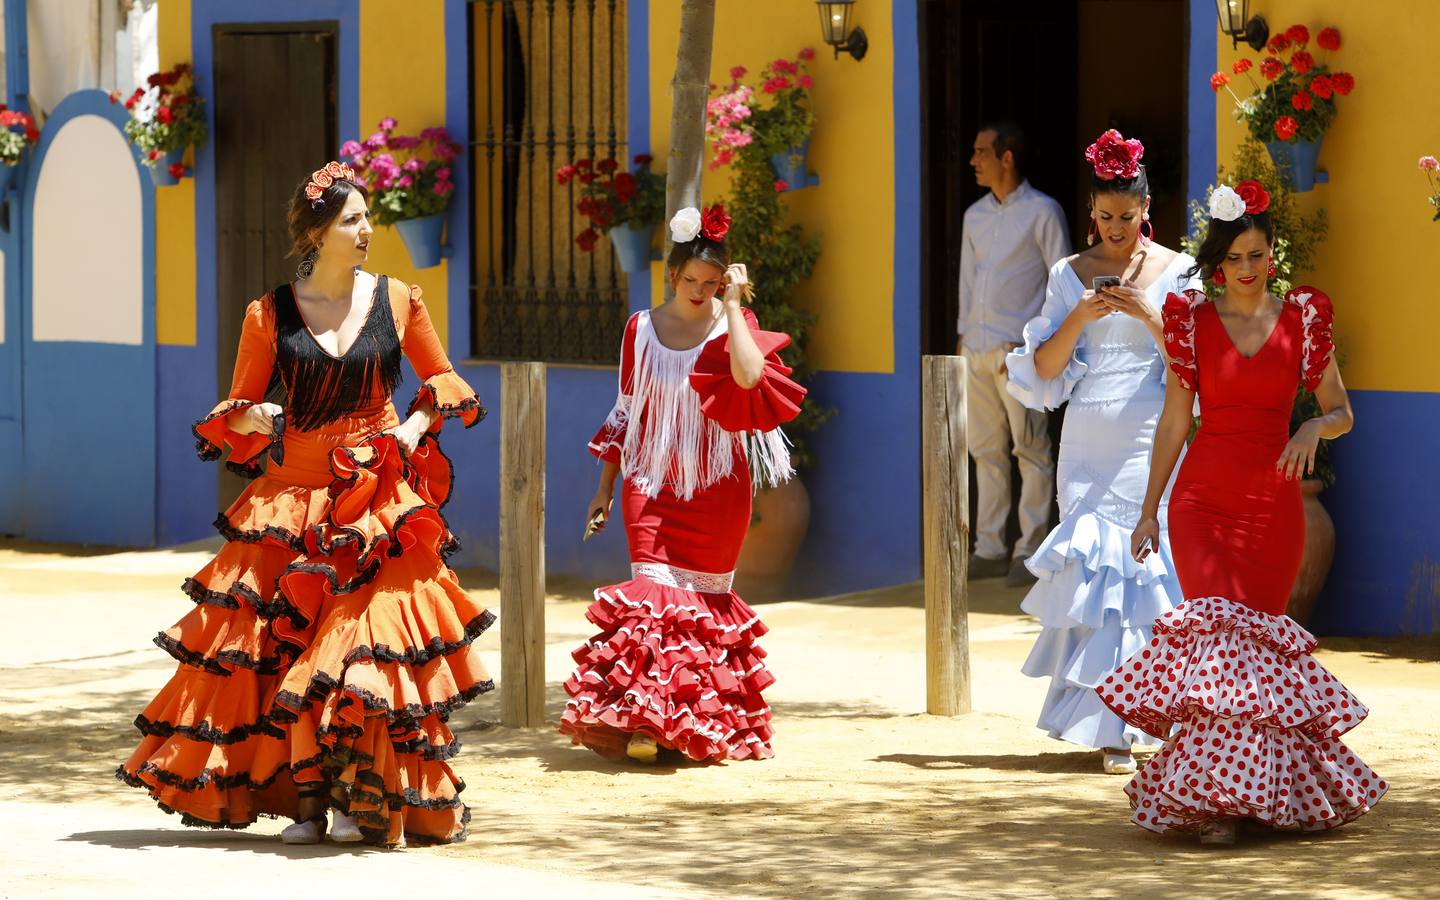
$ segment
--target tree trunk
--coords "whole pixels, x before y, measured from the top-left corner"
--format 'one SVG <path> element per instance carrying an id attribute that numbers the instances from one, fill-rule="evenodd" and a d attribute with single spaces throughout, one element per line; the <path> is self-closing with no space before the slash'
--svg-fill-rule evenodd
<path id="1" fill-rule="evenodd" d="M 668 228 L 669 221 L 678 210 L 687 207 L 700 207 L 704 157 L 706 104 L 708 99 L 716 0 L 683 0 L 676 68 L 671 84 L 672 111 L 667 179 L 667 198 L 665 219 L 667 256 L 671 244 Z M 673 296 L 673 288 L 668 277 L 664 280 L 666 300 Z"/>

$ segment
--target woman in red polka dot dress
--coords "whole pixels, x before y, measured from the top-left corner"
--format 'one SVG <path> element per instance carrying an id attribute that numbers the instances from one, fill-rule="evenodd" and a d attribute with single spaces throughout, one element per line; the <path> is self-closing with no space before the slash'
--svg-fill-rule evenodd
<path id="1" fill-rule="evenodd" d="M 1126 787 L 1137 824 L 1154 831 L 1196 831 L 1206 843 L 1234 843 L 1236 823 L 1244 818 L 1279 829 L 1320 830 L 1344 824 L 1368 812 L 1388 786 L 1339 740 L 1368 714 L 1367 708 L 1310 655 L 1318 641 L 1284 613 L 1300 561 L 1305 529 L 1298 481 L 1312 470 L 1317 442 L 1346 434 L 1354 419 L 1333 353 L 1330 299 L 1311 287 L 1298 287 L 1281 299 L 1269 294 L 1267 276 L 1273 277 L 1274 233 L 1264 186 L 1249 180 L 1211 194 L 1209 231 L 1197 255 L 1197 271 L 1225 289 L 1212 303 L 1199 290 L 1170 295 L 1163 310 L 1165 342 L 1172 375 L 1155 441 L 1147 496 L 1131 544 L 1138 561 L 1158 546 L 1157 508 L 1191 426 L 1192 403 L 1199 397 L 1201 424 L 1174 485 L 1168 509 L 1170 541 L 1184 601 L 1155 622 L 1155 639 L 1098 687 L 1100 698 L 1125 721 L 1147 733 L 1172 736 Z M 1301 379 L 1325 411 L 1288 435 L 1293 403 Z"/>

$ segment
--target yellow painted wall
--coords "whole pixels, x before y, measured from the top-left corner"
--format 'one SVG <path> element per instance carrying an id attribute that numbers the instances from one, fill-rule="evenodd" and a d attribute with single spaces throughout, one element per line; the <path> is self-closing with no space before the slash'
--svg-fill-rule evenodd
<path id="1" fill-rule="evenodd" d="M 156 339 L 159 344 L 194 345 L 196 340 L 196 256 L 194 178 L 185 178 L 177 185 L 155 190 Z M 191 59 L 191 24 L 189 0 L 165 0 L 158 5 L 158 46 L 160 68 L 164 69 Z"/>
<path id="2" fill-rule="evenodd" d="M 446 124 L 444 7 L 441 0 L 366 0 L 360 6 L 360 135 L 342 135 L 340 140 L 364 138 L 374 131 L 377 122 L 386 115 L 397 119 L 399 133 L 417 134 L 424 128 Z M 428 270 L 415 270 L 397 230 L 385 227 L 373 242 L 367 267 L 422 286 L 427 308 L 443 343 L 448 339 L 448 260 Z"/>
<path id="3" fill-rule="evenodd" d="M 1312 42 L 1321 27 L 1334 26 L 1342 32 L 1342 48 L 1331 56 L 1332 67 L 1354 74 L 1357 88 L 1338 103 L 1338 112 L 1323 143 L 1318 166 L 1329 172 L 1331 181 L 1304 195 L 1307 207 L 1324 206 L 1330 218 L 1330 235 L 1320 251 L 1320 263 L 1302 278 L 1332 295 L 1337 309 L 1337 339 L 1345 359 L 1345 380 L 1352 389 L 1440 392 L 1440 369 L 1434 365 L 1431 345 L 1440 322 L 1440 223 L 1433 223 L 1425 178 L 1417 168 L 1418 156 L 1440 153 L 1440 126 L 1434 87 L 1436 19 L 1433 4 L 1411 0 L 1371 0 L 1365 3 L 1336 3 L 1331 0 L 1267 0 L 1261 11 L 1275 33 L 1298 22 L 1311 29 L 1311 54 L 1324 54 Z M 1223 166 L 1247 131 L 1234 120 L 1229 96 L 1222 92 L 1217 107 L 1217 157 Z M 1228 37 L 1219 42 L 1219 65 L 1224 72 L 1243 54 L 1259 62 L 1261 54 L 1235 52 Z"/>
<path id="4" fill-rule="evenodd" d="M 812 360 L 819 368 L 842 371 L 891 372 L 894 358 L 893 303 L 919 303 L 919 297 L 894 297 L 894 231 L 895 223 L 893 93 L 893 45 L 890 1 L 873 0 L 857 5 L 855 21 L 865 29 L 869 42 L 868 54 L 860 62 L 843 53 L 838 61 L 821 41 L 815 3 L 796 0 L 727 0 L 717 3 L 711 81 L 728 85 L 728 71 L 735 65 L 747 66 L 752 85 L 768 62 L 778 57 L 793 59 L 802 47 L 814 47 L 817 55 L 808 68 L 816 83 L 811 97 L 818 119 L 811 145 L 810 168 L 821 178 L 821 185 L 785 195 L 792 218 L 822 240 L 822 251 L 814 276 L 797 290 L 797 299 L 820 316 L 811 345 Z M 667 0 L 650 4 L 651 144 L 659 166 L 668 153 L 670 119 L 669 84 L 674 74 L 680 4 Z M 727 170 L 713 173 L 706 170 L 704 192 L 706 204 L 721 198 L 729 188 Z M 661 265 L 655 268 L 656 298 L 660 298 Z"/>

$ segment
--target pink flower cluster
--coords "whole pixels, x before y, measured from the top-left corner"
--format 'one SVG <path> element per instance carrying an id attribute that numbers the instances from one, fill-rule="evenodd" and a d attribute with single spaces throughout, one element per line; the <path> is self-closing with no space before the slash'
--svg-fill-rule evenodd
<path id="1" fill-rule="evenodd" d="M 706 118 L 706 137 L 716 148 L 715 157 L 709 166 L 713 170 L 731 163 L 737 151 L 754 141 L 753 129 L 747 121 L 752 113 L 753 88 L 738 82 L 748 72 L 744 67 L 738 66 L 731 69 L 732 82 L 727 91 L 707 101 Z"/>
<path id="2" fill-rule="evenodd" d="M 426 187 L 438 197 L 447 197 L 454 191 L 452 161 L 460 155 L 461 148 L 442 127 L 425 128 L 418 136 L 394 134 L 397 122 L 393 117 L 385 117 L 379 122 L 377 131 L 361 142 L 347 141 L 341 147 L 341 155 L 350 159 L 362 184 L 370 189 L 383 192 L 395 189 L 407 190 L 418 187 Z"/>

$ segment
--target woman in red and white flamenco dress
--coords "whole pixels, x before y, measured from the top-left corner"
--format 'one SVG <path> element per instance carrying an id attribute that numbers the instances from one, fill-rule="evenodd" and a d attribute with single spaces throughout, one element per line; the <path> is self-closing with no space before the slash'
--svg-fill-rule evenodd
<path id="1" fill-rule="evenodd" d="M 1197 256 L 1197 271 L 1226 288 L 1212 303 L 1199 290 L 1169 295 L 1164 310 L 1164 333 L 1172 374 L 1155 443 L 1147 496 L 1131 542 L 1138 560 L 1158 544 L 1157 507 L 1191 425 L 1192 403 L 1199 398 L 1201 424 L 1174 485 L 1169 506 L 1169 537 L 1184 600 L 1154 623 L 1155 639 L 1100 684 L 1099 695 L 1125 721 L 1153 735 L 1174 734 L 1126 787 L 1137 824 L 1152 831 L 1198 831 L 1203 843 L 1233 843 L 1239 819 L 1284 829 L 1321 830 L 1344 824 L 1366 813 L 1385 793 L 1388 785 L 1339 740 L 1369 712 L 1312 654 L 1317 639 L 1284 613 L 1301 558 L 1305 527 L 1298 481 L 1312 469 L 1318 440 L 1343 436 L 1353 425 L 1352 411 L 1333 355 L 1331 302 L 1315 288 L 1297 287 L 1280 300 L 1267 291 L 1267 273 L 1273 277 L 1274 232 L 1263 185 L 1249 181 L 1217 188 L 1210 199 L 1211 223 Z M 1324 411 L 1288 436 L 1293 402 L 1302 379 Z"/>
<path id="2" fill-rule="evenodd" d="M 588 448 L 605 464 L 587 519 L 600 527 L 608 515 L 617 476 L 623 475 L 621 508 L 630 550 L 631 580 L 598 589 L 586 616 L 601 632 L 573 653 L 578 667 L 565 684 L 569 699 L 559 730 L 604 756 L 653 762 L 662 746 L 699 762 L 772 757 L 770 711 L 761 694 L 774 680 L 755 641 L 767 631 L 757 615 L 731 588 L 736 560 L 750 522 L 754 486 L 779 484 L 793 475 L 781 424 L 797 416 L 806 391 L 791 380 L 777 353 L 790 342 L 786 335 L 761 331 L 753 314 L 739 302 L 749 290 L 744 265 L 732 265 L 724 241 L 730 221 L 718 204 L 702 214 L 694 208 L 682 209 L 670 223 L 674 246 L 667 263 L 675 297 L 663 306 L 631 316 L 624 335 L 618 401 Z"/>

